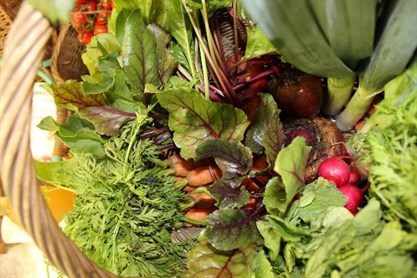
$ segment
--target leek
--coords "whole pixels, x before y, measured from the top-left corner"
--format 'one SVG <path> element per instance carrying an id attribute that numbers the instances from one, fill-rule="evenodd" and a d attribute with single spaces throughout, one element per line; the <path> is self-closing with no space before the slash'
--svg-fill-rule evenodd
<path id="1" fill-rule="evenodd" d="M 360 76 L 358 89 L 353 96 L 343 111 L 337 116 L 336 123 L 339 128 L 343 131 L 349 130 L 362 118 L 369 108 L 375 95 L 382 92 L 384 85 L 404 70 L 415 52 L 417 45 L 417 33 L 416 29 L 417 23 L 417 17 L 415 14 L 417 5 L 417 1 L 403 0 L 398 0 L 392 2 L 388 8 L 389 14 L 384 24 L 382 34 L 372 55 L 370 61 L 367 65 L 364 71 Z"/>

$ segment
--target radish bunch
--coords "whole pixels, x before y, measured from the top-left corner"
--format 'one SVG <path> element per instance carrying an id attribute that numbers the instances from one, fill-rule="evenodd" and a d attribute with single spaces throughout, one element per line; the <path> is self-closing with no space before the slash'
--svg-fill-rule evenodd
<path id="1" fill-rule="evenodd" d="M 318 169 L 318 175 L 331 182 L 335 184 L 341 193 L 345 196 L 347 200 L 345 206 L 352 214 L 356 214 L 363 200 L 364 190 L 358 187 L 358 185 L 361 179 L 361 175 L 359 171 L 353 164 L 349 165 L 342 157 L 329 157 L 323 161 L 320 165 Z"/>

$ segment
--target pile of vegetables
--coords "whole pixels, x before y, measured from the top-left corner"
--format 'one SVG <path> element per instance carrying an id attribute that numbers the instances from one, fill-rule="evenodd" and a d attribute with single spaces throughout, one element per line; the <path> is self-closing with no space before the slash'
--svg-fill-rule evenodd
<path id="1" fill-rule="evenodd" d="M 107 22 L 112 10 L 114 5 L 112 0 L 75 0 L 75 6 L 71 13 L 71 23 L 74 28 L 78 33 L 77 38 L 80 43 L 84 45 L 88 44 L 93 36 L 102 33 L 106 33 L 108 30 Z"/>
<path id="2" fill-rule="evenodd" d="M 58 105 L 74 112 L 62 126 L 46 117 L 38 126 L 55 132 L 58 138 L 71 148 L 69 157 L 59 162 L 37 163 L 38 174 L 41 179 L 74 191 L 76 195 L 73 211 L 67 215 L 65 233 L 97 264 L 120 276 L 179 277 L 412 277 L 417 271 L 416 179 L 417 113 L 417 61 L 412 58 L 417 44 L 412 12 L 413 1 L 205 1 L 183 0 L 161 1 L 132 1 L 114 0 L 114 6 L 108 20 L 108 32 L 93 35 L 82 57 L 89 71 L 80 82 L 69 80 L 62 84 L 47 87 Z M 378 91 L 382 99 L 369 114 L 369 106 Z M 195 229 L 199 231 L 179 240 L 176 235 Z M 357 132 L 350 131 L 360 119 L 365 125 Z"/>

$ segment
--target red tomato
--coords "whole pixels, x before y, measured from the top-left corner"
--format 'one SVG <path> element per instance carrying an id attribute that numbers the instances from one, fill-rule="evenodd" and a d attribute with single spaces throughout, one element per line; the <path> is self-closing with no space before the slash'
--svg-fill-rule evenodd
<path id="1" fill-rule="evenodd" d="M 111 11 L 113 7 L 113 5 L 112 0 L 102 0 L 101 3 L 101 5 L 104 10 Z"/>
<path id="2" fill-rule="evenodd" d="M 81 27 L 87 24 L 88 20 L 87 16 L 83 10 L 79 8 L 74 8 L 71 14 L 71 18 L 75 28 L 77 29 L 75 26 Z"/>
<path id="3" fill-rule="evenodd" d="M 78 33 L 77 38 L 80 43 L 85 45 L 89 43 L 91 40 L 94 34 L 92 30 L 86 30 L 86 31 Z"/>
<path id="4" fill-rule="evenodd" d="M 86 7 L 89 12 L 93 12 L 97 11 L 97 9 L 98 5 L 96 0 L 90 0 L 88 3 L 87 7 Z"/>
<path id="5" fill-rule="evenodd" d="M 75 3 L 77 5 L 83 5 L 88 3 L 88 0 L 76 0 Z"/>
<path id="6" fill-rule="evenodd" d="M 103 25 L 107 24 L 107 20 L 111 13 L 109 11 L 103 10 L 101 11 L 100 11 L 96 19 L 95 25 L 96 24 Z"/>
<path id="7" fill-rule="evenodd" d="M 96 34 L 107 33 L 108 29 L 106 25 L 96 24 L 95 23 L 94 30 L 94 34 Z"/>

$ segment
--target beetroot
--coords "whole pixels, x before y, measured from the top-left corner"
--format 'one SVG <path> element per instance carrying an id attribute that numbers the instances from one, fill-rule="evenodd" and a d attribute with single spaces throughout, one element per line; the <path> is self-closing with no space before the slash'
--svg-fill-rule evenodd
<path id="1" fill-rule="evenodd" d="M 322 161 L 329 157 L 338 156 L 344 156 L 348 154 L 344 145 L 344 138 L 341 132 L 333 122 L 326 118 L 317 116 L 313 118 L 284 119 L 283 122 L 284 131 L 286 138 L 284 145 L 288 145 L 295 137 L 299 136 L 303 137 L 308 145 L 312 146 L 312 148 L 308 158 L 307 165 L 305 172 L 305 184 L 309 183 L 315 180 L 317 176 L 318 167 Z"/>
<path id="2" fill-rule="evenodd" d="M 338 157 L 331 157 L 324 160 L 320 165 L 318 169 L 318 175 L 334 183 L 338 187 L 344 186 L 348 183 L 350 176 L 350 170 L 348 165 L 342 158 Z"/>
<path id="3" fill-rule="evenodd" d="M 358 211 L 359 206 L 362 202 L 363 196 L 363 191 L 359 188 L 353 185 L 349 184 L 338 188 L 341 193 L 346 196 L 347 200 L 345 206 L 351 213 L 355 215 Z"/>
<path id="4" fill-rule="evenodd" d="M 293 68 L 285 71 L 281 79 L 277 80 L 272 80 L 269 85 L 269 91 L 274 97 L 278 106 L 283 112 L 286 115 L 292 117 L 314 117 L 319 113 L 323 98 L 322 82 L 320 77 L 304 73 Z"/>

